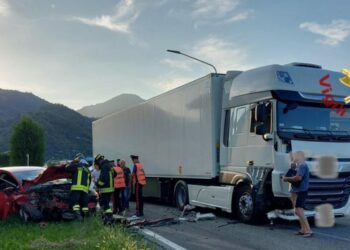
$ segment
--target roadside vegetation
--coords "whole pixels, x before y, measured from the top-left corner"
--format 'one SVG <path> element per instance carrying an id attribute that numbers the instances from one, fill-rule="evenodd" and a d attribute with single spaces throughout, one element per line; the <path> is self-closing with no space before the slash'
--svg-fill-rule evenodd
<path id="1" fill-rule="evenodd" d="M 142 249 L 155 249 L 140 236 L 120 226 L 104 226 L 100 218 L 96 217 L 87 218 L 84 222 L 59 222 L 37 223 L 23 223 L 16 217 L 12 217 L 5 221 L 0 221 L 1 249 L 17 250 L 22 249 L 78 249 L 102 249 L 100 250 L 115 249 L 131 250 Z"/>
<path id="2" fill-rule="evenodd" d="M 24 116 L 14 127 L 10 145 L 10 161 L 11 165 L 16 166 L 23 166 L 27 165 L 34 166 L 39 166 L 43 165 L 44 161 L 44 147 L 45 149 L 44 140 L 44 132 L 41 126 L 29 117 Z"/>

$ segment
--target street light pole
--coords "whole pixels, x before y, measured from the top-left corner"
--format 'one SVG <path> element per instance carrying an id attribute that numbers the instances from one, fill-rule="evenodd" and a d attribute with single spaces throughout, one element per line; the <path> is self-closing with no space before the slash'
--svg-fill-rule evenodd
<path id="1" fill-rule="evenodd" d="M 30 157 L 28 153 L 26 155 L 26 165 L 29 166 L 29 157 Z"/>
<path id="2" fill-rule="evenodd" d="M 180 54 L 187 57 L 200 62 L 205 64 L 208 65 L 214 69 L 215 73 L 216 74 L 217 74 L 217 70 L 216 70 L 215 66 L 209 63 L 194 57 L 184 53 L 180 52 L 182 51 L 173 50 L 169 50 L 168 48 L 167 52 L 178 54 Z"/>

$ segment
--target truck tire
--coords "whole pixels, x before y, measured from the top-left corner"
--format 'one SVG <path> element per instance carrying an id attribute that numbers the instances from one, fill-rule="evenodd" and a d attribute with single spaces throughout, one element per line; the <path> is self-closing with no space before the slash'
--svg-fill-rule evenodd
<path id="1" fill-rule="evenodd" d="M 255 198 L 253 192 L 252 188 L 248 185 L 244 185 L 240 187 L 235 198 L 233 206 L 236 212 L 236 214 L 239 220 L 245 223 L 254 224 L 256 224 L 260 222 L 260 211 L 258 203 Z"/>
<path id="2" fill-rule="evenodd" d="M 174 190 L 175 203 L 177 207 L 180 211 L 183 211 L 184 208 L 189 202 L 188 188 L 186 182 L 181 180 L 176 183 Z"/>

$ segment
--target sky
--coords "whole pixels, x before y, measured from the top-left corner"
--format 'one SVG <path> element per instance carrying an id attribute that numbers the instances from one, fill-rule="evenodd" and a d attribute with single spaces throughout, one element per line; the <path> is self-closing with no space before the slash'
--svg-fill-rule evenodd
<path id="1" fill-rule="evenodd" d="M 293 62 L 305 62 L 318 64 L 335 71 L 350 67 L 350 0 L 328 0 L 215 0 L 0 0 L 0 88 L 31 92 L 53 103 L 61 103 L 74 109 L 101 102 L 123 93 L 133 93 L 147 99 L 212 72 L 212 68 L 176 54 L 166 53 L 167 49 L 179 50 L 214 64 L 221 73 L 231 70 L 245 70 L 270 64 L 285 64 Z"/>

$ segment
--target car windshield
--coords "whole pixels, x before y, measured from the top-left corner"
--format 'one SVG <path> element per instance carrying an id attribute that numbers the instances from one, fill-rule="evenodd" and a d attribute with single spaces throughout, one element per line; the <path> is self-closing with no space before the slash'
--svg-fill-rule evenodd
<path id="1" fill-rule="evenodd" d="M 25 180 L 32 180 L 37 177 L 37 176 L 43 172 L 43 169 L 37 169 L 33 170 L 19 171 L 14 171 L 13 173 L 18 179 L 22 181 Z"/>
<path id="2" fill-rule="evenodd" d="M 278 128 L 279 131 L 305 131 L 309 133 L 316 132 L 328 132 L 336 134 L 350 135 L 350 117 L 349 112 L 342 116 L 338 114 L 333 109 L 320 106 L 304 106 L 296 103 L 290 104 L 286 104 L 279 101 L 277 114 Z"/>

